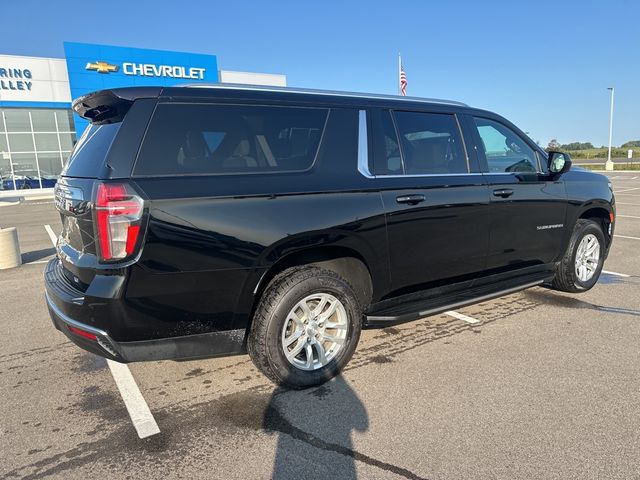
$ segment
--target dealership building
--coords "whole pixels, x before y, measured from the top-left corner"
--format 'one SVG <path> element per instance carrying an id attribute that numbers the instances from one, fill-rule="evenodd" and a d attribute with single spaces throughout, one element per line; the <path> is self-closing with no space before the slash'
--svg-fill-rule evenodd
<path id="1" fill-rule="evenodd" d="M 220 70 L 215 55 L 64 42 L 65 59 L 4 55 L 0 55 L 0 189 L 42 188 L 52 186 L 69 156 L 75 143 L 87 125 L 86 121 L 75 114 L 71 108 L 72 99 L 96 90 L 129 86 L 160 86 L 199 83 L 223 83 L 286 86 L 285 75 Z"/>

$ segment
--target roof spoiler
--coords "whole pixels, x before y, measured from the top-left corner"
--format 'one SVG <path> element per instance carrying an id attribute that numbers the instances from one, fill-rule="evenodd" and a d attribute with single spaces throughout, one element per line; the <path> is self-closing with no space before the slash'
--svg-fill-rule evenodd
<path id="1" fill-rule="evenodd" d="M 79 97 L 73 102 L 72 107 L 77 114 L 95 124 L 110 123 L 121 121 L 135 100 L 142 98 L 157 98 L 162 90 L 162 87 L 134 87 L 132 88 L 120 88 L 108 90 L 103 90 L 95 92 Z"/>

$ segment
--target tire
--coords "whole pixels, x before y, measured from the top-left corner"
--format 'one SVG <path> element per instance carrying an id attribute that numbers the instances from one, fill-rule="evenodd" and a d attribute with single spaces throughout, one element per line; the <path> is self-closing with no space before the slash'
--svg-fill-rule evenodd
<path id="1" fill-rule="evenodd" d="M 598 223 L 591 220 L 583 219 L 579 219 L 576 224 L 566 252 L 556 268 L 556 273 L 552 285 L 554 289 L 566 292 L 575 293 L 584 292 L 592 288 L 597 282 L 601 273 L 603 266 L 605 254 L 605 238 L 602 230 Z M 587 279 L 581 279 L 577 271 L 576 259 L 581 242 L 588 236 L 592 236 L 597 239 L 599 246 L 599 256 L 596 267 L 591 276 Z"/>
<path id="2" fill-rule="evenodd" d="M 296 389 L 301 389 L 324 383 L 339 373 L 351 358 L 359 340 L 362 323 L 362 308 L 353 289 L 346 279 L 333 271 L 313 266 L 287 268 L 271 281 L 265 290 L 255 312 L 248 338 L 248 352 L 256 367 L 274 383 Z M 312 352 L 310 364 L 307 345 L 309 344 Z M 322 349 L 324 364 L 321 360 L 319 349 Z M 290 361 L 285 354 L 285 348 L 291 357 Z M 306 305 L 308 309 L 306 315 L 302 307 Z M 284 344 L 294 338 L 290 346 Z M 294 356 L 298 347 L 303 349 Z M 337 342 L 324 340 L 329 337 Z"/>

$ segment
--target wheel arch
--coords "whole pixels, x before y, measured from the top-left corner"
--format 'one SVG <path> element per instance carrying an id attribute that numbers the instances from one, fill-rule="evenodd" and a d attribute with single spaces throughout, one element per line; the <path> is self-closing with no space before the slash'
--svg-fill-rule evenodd
<path id="1" fill-rule="evenodd" d="M 289 268 L 299 266 L 312 265 L 331 270 L 346 278 L 353 288 L 364 310 L 371 303 L 374 289 L 372 274 L 366 261 L 360 253 L 348 247 L 336 246 L 321 246 L 312 248 L 299 250 L 288 254 L 280 259 L 268 268 L 261 277 L 253 293 L 253 301 L 247 324 L 247 333 L 249 332 L 256 307 L 269 283 L 280 273 Z"/>
<path id="2" fill-rule="evenodd" d="M 587 219 L 596 222 L 601 228 L 606 240 L 608 248 L 611 243 L 612 236 L 609 232 L 609 226 L 611 223 L 611 215 L 613 215 L 613 211 L 607 208 L 603 204 L 598 206 L 590 206 L 585 208 L 578 217 L 578 219 Z"/>

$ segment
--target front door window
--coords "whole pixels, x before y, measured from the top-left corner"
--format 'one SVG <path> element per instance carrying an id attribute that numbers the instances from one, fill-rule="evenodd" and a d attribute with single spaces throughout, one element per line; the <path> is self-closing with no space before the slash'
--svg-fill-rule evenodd
<path id="1" fill-rule="evenodd" d="M 534 150 L 518 135 L 510 129 L 502 124 L 485 118 L 474 117 L 475 123 L 482 142 L 488 166 L 488 173 L 534 173 L 539 171 L 537 156 Z"/>

